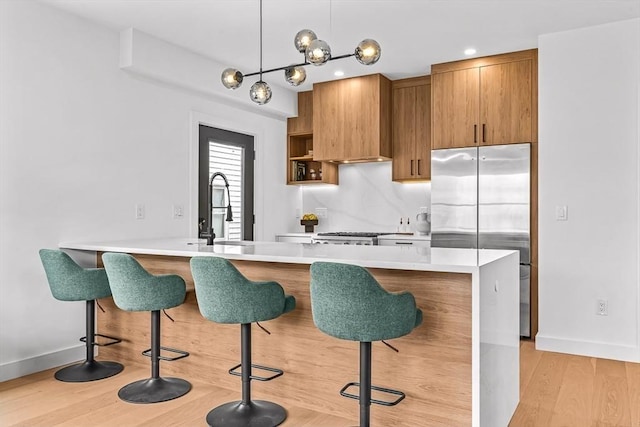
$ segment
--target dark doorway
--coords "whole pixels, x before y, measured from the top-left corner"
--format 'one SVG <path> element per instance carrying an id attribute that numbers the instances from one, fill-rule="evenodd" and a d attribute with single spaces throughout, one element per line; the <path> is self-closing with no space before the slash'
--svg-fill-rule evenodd
<path id="1" fill-rule="evenodd" d="M 225 222 L 225 209 L 214 208 L 212 213 L 214 229 L 217 237 L 232 240 L 253 240 L 254 230 L 254 161 L 255 157 L 254 144 L 254 137 L 247 135 L 211 127 L 200 124 L 199 129 L 199 171 L 198 210 L 199 224 L 204 221 L 202 230 L 206 230 L 208 226 L 206 222 L 207 214 L 207 195 L 210 176 L 215 172 L 223 172 L 229 180 L 234 222 Z M 215 178 L 214 183 L 213 206 L 226 206 L 226 192 L 223 179 Z"/>

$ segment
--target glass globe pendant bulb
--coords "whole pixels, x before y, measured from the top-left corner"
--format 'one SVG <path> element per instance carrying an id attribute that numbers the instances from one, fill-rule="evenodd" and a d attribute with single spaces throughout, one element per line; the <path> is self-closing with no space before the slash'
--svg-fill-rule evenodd
<path id="1" fill-rule="evenodd" d="M 229 89 L 236 89 L 240 87 L 242 83 L 243 79 L 243 74 L 236 69 L 232 68 L 226 68 L 221 75 L 221 79 L 224 86 Z"/>
<path id="2" fill-rule="evenodd" d="M 252 101 L 260 105 L 264 105 L 270 101 L 272 94 L 271 89 L 267 83 L 261 80 L 252 85 L 250 92 L 250 97 Z"/>
<path id="3" fill-rule="evenodd" d="M 299 66 L 297 67 L 289 67 L 285 69 L 285 79 L 290 85 L 294 86 L 298 86 L 303 83 L 306 79 L 306 71 L 303 67 Z"/>
<path id="4" fill-rule="evenodd" d="M 331 50 L 329 46 L 325 41 L 316 39 L 311 42 L 307 48 L 305 52 L 306 57 L 307 61 L 316 66 L 322 65 L 330 59 L 331 55 Z"/>
<path id="5" fill-rule="evenodd" d="M 317 39 L 316 34 L 311 30 L 307 29 L 303 29 L 296 34 L 294 38 L 294 46 L 299 52 L 304 53 L 309 45 L 312 41 Z"/>
<path id="6" fill-rule="evenodd" d="M 365 39 L 359 43 L 355 50 L 355 56 L 358 62 L 364 65 L 371 65 L 376 63 L 379 59 L 381 55 L 381 47 L 375 40 L 371 39 Z"/>

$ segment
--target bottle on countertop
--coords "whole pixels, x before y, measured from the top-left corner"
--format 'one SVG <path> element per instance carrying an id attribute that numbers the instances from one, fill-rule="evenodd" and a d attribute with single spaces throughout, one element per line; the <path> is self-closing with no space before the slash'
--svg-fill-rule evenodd
<path id="1" fill-rule="evenodd" d="M 404 232 L 407 233 L 411 233 L 410 219 L 408 216 L 407 219 L 406 224 Z"/>
<path id="2" fill-rule="evenodd" d="M 403 219 L 401 216 L 399 227 L 398 225 L 397 232 L 399 233 L 403 232 L 404 227 L 403 223 Z"/>

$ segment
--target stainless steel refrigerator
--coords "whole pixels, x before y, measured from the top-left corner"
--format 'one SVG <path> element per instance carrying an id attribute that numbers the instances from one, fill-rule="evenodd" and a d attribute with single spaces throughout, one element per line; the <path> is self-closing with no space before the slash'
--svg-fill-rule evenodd
<path id="1" fill-rule="evenodd" d="M 496 249 L 510 249 L 520 251 L 520 335 L 530 337 L 530 144 L 511 144 L 506 145 L 448 149 L 432 151 L 432 193 L 431 197 L 432 211 L 432 247 Z"/>

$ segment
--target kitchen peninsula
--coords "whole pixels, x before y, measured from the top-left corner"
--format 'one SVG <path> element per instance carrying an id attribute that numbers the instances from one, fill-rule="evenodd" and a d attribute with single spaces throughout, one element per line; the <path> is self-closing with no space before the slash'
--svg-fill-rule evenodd
<path id="1" fill-rule="evenodd" d="M 287 402 L 356 420 L 358 403 L 341 397 L 337 391 L 347 382 L 358 379 L 358 343 L 333 339 L 321 333 L 313 324 L 309 292 L 309 265 L 316 261 L 344 262 L 367 267 L 387 291 L 411 291 L 424 314 L 424 323 L 410 334 L 392 342 L 400 353 L 395 353 L 380 343 L 374 343 L 372 384 L 403 390 L 408 397 L 396 407 L 371 406 L 373 425 L 416 426 L 507 426 L 519 400 L 519 269 L 518 252 L 418 247 L 354 246 L 259 242 L 219 242 L 207 247 L 202 240 L 178 238 L 108 242 L 60 243 L 61 249 L 96 253 L 99 267 L 103 252 L 121 252 L 133 254 L 144 267 L 154 274 L 176 273 L 187 282 L 187 296 L 184 304 L 168 311 L 174 322 L 163 319 L 161 344 L 190 351 L 191 357 L 172 363 L 163 363 L 163 374 L 198 377 L 223 388 L 236 391 L 239 380 L 226 372 L 239 361 L 239 343 L 237 326 L 209 323 L 199 314 L 189 264 L 190 258 L 196 256 L 220 256 L 230 260 L 251 280 L 277 280 L 298 302 L 293 312 L 264 324 L 271 336 L 255 330 L 253 360 L 257 363 L 284 369 L 285 375 L 272 382 L 254 382 L 254 395 L 278 401 L 286 407 Z M 117 359 L 124 363 L 142 363 L 140 352 L 148 347 L 148 313 L 125 312 L 117 309 L 110 298 L 99 301 L 107 311 L 98 315 L 98 333 L 123 337 L 122 345 L 100 348 L 100 357 Z"/>

